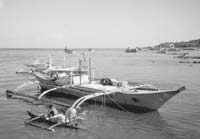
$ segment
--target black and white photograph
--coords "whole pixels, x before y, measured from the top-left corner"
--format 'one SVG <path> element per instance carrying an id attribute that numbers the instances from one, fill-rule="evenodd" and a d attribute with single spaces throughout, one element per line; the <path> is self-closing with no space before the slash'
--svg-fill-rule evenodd
<path id="1" fill-rule="evenodd" d="M 200 135 L 200 6 L 200 0 L 0 0 L 0 118 L 0 139 L 198 139 Z"/>

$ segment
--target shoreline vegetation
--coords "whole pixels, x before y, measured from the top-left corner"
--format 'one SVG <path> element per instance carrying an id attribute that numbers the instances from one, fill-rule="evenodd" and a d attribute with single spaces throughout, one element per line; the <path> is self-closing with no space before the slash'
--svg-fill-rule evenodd
<path id="1" fill-rule="evenodd" d="M 188 49 L 189 48 L 200 48 L 200 39 L 196 39 L 196 40 L 185 41 L 177 42 L 169 42 L 161 43 L 157 45 L 153 46 L 145 47 L 142 48 L 149 48 L 151 50 L 157 50 L 163 48 L 167 48 L 172 46 L 176 48 Z"/>

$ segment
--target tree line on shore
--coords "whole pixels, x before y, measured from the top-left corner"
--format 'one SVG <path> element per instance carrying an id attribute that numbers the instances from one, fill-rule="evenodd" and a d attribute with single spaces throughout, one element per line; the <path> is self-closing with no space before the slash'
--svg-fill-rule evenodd
<path id="1" fill-rule="evenodd" d="M 170 47 L 168 46 L 173 45 L 178 48 L 185 48 L 189 47 L 200 48 L 200 39 L 196 39 L 196 40 L 185 41 L 177 42 L 167 42 L 159 44 L 153 47 L 159 48 Z"/>

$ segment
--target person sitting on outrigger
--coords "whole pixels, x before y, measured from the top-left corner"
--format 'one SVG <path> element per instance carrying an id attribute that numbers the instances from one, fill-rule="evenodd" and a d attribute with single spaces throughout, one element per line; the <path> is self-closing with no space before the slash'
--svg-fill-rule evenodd
<path id="1" fill-rule="evenodd" d="M 47 113 L 47 117 L 49 118 L 58 114 L 58 112 L 56 108 L 51 104 L 48 106 L 49 109 Z"/>
<path id="2" fill-rule="evenodd" d="M 77 110 L 74 108 L 70 107 L 70 108 L 66 110 L 65 114 L 66 122 L 70 122 L 68 123 L 71 124 L 73 126 L 78 126 L 77 117 Z"/>
<path id="3" fill-rule="evenodd" d="M 46 114 L 45 117 L 47 120 L 51 120 L 57 123 L 66 123 L 73 126 L 78 126 L 77 117 L 77 111 L 76 109 L 71 107 L 66 110 L 65 114 L 61 113 L 58 113 L 57 109 L 52 105 L 49 105 L 49 108 L 47 116 Z"/>
<path id="4" fill-rule="evenodd" d="M 48 107 L 49 109 L 47 113 L 47 114 L 44 115 L 44 116 L 46 120 L 50 120 L 57 123 L 65 123 L 65 118 L 64 114 L 60 113 L 58 113 L 58 111 L 51 103 Z"/>

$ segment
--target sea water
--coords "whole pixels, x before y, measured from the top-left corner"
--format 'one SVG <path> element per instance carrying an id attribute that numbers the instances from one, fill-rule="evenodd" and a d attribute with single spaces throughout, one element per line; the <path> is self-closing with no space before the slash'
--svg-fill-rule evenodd
<path id="1" fill-rule="evenodd" d="M 29 118 L 25 111 L 29 110 L 38 113 L 42 113 L 47 110 L 47 106 L 34 103 L 30 100 L 18 99 L 7 99 L 5 93 L 7 89 L 13 90 L 19 85 L 25 82 L 29 81 L 30 77 L 15 74 L 17 70 L 25 68 L 24 64 L 31 64 L 37 58 L 43 59 L 47 57 L 51 56 L 55 65 L 63 65 L 64 54 L 63 50 L 49 49 L 1 49 L 0 52 L 0 133 L 0 139 L 64 139 L 68 138 L 71 139 L 124 139 L 169 139 L 173 138 L 180 139 L 196 139 L 200 137 L 200 64 L 193 64 L 179 63 L 180 59 L 175 59 L 172 55 L 162 54 L 158 54 L 154 52 L 125 53 L 123 49 L 116 50 L 112 50 L 99 49 L 94 52 L 85 52 L 86 61 L 90 56 L 92 59 L 92 69 L 96 78 L 108 77 L 117 79 L 150 84 L 154 85 L 162 89 L 175 89 L 183 85 L 186 85 L 186 90 L 171 99 L 157 111 L 141 114 L 125 112 L 99 105 L 98 106 L 92 105 L 85 107 L 80 111 L 79 115 L 86 119 L 82 123 L 88 130 L 74 130 L 63 128 L 56 128 L 56 132 L 53 133 L 34 127 L 23 124 Z M 73 54 L 66 55 L 66 65 L 71 66 L 77 66 L 78 64 L 79 58 L 82 58 L 82 51 L 78 50 Z M 20 91 L 30 94 L 35 94 L 38 90 L 37 84 L 21 90 Z M 190 53 L 200 54 L 199 50 Z"/>

